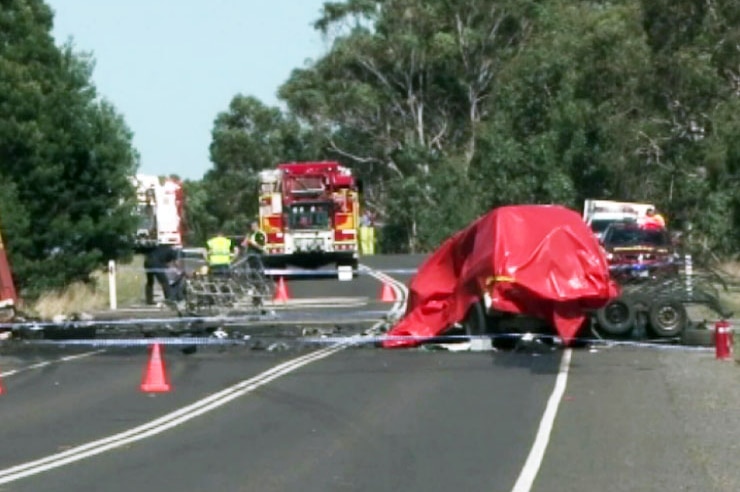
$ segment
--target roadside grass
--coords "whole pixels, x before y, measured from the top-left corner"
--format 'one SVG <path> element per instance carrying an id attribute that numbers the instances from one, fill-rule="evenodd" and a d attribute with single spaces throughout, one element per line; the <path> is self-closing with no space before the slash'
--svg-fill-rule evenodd
<path id="1" fill-rule="evenodd" d="M 75 283 L 60 291 L 54 291 L 44 294 L 24 310 L 29 314 L 46 320 L 58 315 L 70 316 L 76 314 L 105 310 L 109 308 L 110 296 L 108 273 L 106 269 L 93 273 L 91 284 Z M 117 303 L 119 307 L 129 306 L 142 303 L 144 295 L 145 274 L 143 267 L 143 256 L 137 254 L 130 263 L 117 265 L 116 278 L 116 287 Z"/>
<path id="2" fill-rule="evenodd" d="M 726 289 L 719 289 L 721 301 L 734 313 L 733 316 L 736 317 L 740 316 L 740 261 L 732 261 L 721 264 L 717 269 L 724 279 L 726 283 Z"/>
<path id="3" fill-rule="evenodd" d="M 91 284 L 76 283 L 61 291 L 47 293 L 25 309 L 26 313 L 48 320 L 57 315 L 70 316 L 74 314 L 87 313 L 109 309 L 109 283 L 107 269 L 93 273 L 93 280 Z M 143 255 L 136 255 L 129 263 L 117 265 L 116 280 L 117 303 L 120 308 L 143 303 L 145 278 L 143 263 L 144 259 Z M 733 312 L 735 317 L 740 316 L 740 260 L 719 265 L 716 270 L 726 282 L 727 290 L 717 284 L 721 302 Z M 702 317 L 712 318 L 712 314 L 708 313 Z"/>

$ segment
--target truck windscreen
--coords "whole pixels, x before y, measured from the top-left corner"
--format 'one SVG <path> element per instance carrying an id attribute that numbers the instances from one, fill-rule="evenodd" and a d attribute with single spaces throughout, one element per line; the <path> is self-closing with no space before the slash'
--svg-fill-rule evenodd
<path id="1" fill-rule="evenodd" d="M 330 204 L 326 203 L 308 205 L 304 204 L 296 204 L 291 206 L 289 210 L 289 228 L 295 230 L 317 230 L 330 228 Z"/>
<path id="2" fill-rule="evenodd" d="M 651 230 L 636 228 L 615 228 L 606 232 L 605 243 L 606 247 L 625 247 L 641 245 L 659 247 L 667 247 L 671 245 L 670 239 L 667 233 L 663 230 Z"/>

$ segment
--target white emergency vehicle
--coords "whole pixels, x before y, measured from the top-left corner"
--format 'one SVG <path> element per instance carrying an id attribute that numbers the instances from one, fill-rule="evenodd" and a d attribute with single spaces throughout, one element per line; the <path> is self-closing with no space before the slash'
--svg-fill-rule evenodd
<path id="1" fill-rule="evenodd" d="M 615 222 L 633 221 L 637 222 L 642 218 L 646 216 L 647 211 L 651 208 L 656 208 L 653 204 L 594 199 L 588 199 L 584 201 L 583 220 L 590 226 L 597 238 L 601 239 L 604 232 L 609 225 Z"/>

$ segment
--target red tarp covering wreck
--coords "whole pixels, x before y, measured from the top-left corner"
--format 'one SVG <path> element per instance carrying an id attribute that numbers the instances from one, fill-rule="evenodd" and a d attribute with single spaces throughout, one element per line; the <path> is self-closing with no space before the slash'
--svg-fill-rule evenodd
<path id="1" fill-rule="evenodd" d="M 492 298 L 491 309 L 539 317 L 549 322 L 566 343 L 574 337 L 586 319 L 585 309 L 599 308 L 618 295 L 618 288 L 610 279 L 608 265 L 597 239 L 578 213 L 561 206 L 547 205 L 522 205 L 496 208 L 450 238 L 424 262 L 411 282 L 406 315 L 388 334 L 384 347 L 417 346 L 423 339 L 438 336 L 455 323 L 463 320 L 470 306 L 488 292 Z M 392 337 L 416 337 L 412 340 L 389 339 Z"/>

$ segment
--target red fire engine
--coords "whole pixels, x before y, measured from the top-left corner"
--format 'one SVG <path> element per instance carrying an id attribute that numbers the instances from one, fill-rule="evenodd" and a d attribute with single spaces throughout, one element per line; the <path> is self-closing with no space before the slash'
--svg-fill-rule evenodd
<path id="1" fill-rule="evenodd" d="M 270 267 L 290 264 L 303 267 L 315 267 L 334 262 L 338 266 L 351 266 L 356 269 L 358 262 L 359 186 L 350 169 L 335 162 L 327 161 L 323 162 L 300 162 L 279 164 L 275 169 L 260 171 L 259 222 L 267 237 L 264 260 Z"/>

